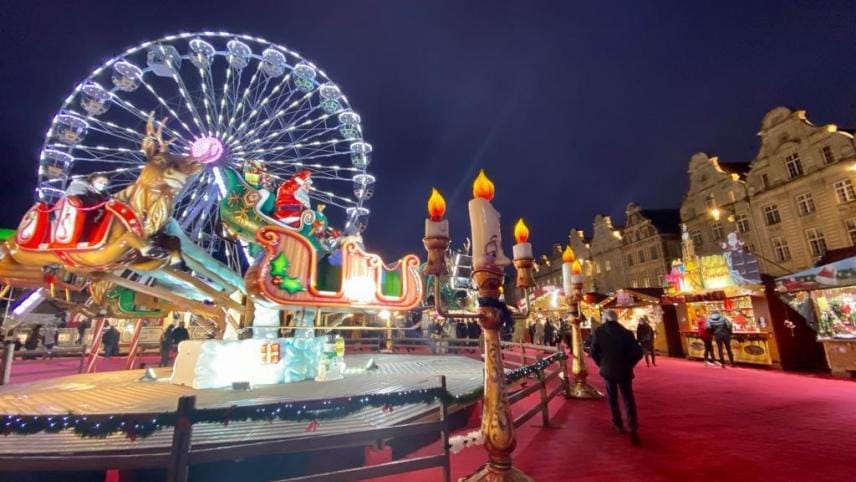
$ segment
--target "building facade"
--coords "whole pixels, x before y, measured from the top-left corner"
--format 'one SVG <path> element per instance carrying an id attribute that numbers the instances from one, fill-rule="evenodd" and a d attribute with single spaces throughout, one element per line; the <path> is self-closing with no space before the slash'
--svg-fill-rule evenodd
<path id="1" fill-rule="evenodd" d="M 690 157 L 688 170 L 689 186 L 679 210 L 645 210 L 635 203 L 627 204 L 624 226 L 616 226 L 608 215 L 596 215 L 589 240 L 582 230 L 572 229 L 568 241 L 578 258 L 585 260 L 586 291 L 609 293 L 622 288 L 643 288 L 662 287 L 664 274 L 669 271 L 672 260 L 681 256 L 680 225 L 684 224 L 698 256 L 720 254 L 729 232 L 737 232 L 748 250 L 757 256 L 762 272 L 778 276 L 812 267 L 829 249 L 856 248 L 856 144 L 853 133 L 831 124 L 816 127 L 808 120 L 804 111 L 777 107 L 767 113 L 761 122 L 759 152 L 751 162 L 723 162 L 718 157 L 699 152 Z M 561 254 L 564 246 L 554 245 L 551 251 L 539 258 L 536 280 L 540 286 L 561 286 Z"/>
<path id="2" fill-rule="evenodd" d="M 625 280 L 623 259 L 621 227 L 614 226 L 611 217 L 599 214 L 594 219 L 590 249 L 590 257 L 592 268 L 592 275 L 586 277 L 593 280 L 591 291 L 606 293 L 626 286 Z"/>
<path id="3" fill-rule="evenodd" d="M 758 246 L 754 225 L 752 208 L 750 204 L 748 187 L 745 178 L 751 166 L 747 163 L 721 163 L 718 157 L 710 157 L 704 153 L 695 153 L 690 160 L 688 173 L 689 179 L 689 189 L 682 202 L 680 210 L 680 219 L 692 239 L 698 256 L 722 253 L 721 246 L 729 232 L 738 231 L 750 250 Z"/>
<path id="4" fill-rule="evenodd" d="M 856 154 L 853 135 L 838 129 L 836 125 L 815 126 L 807 119 L 804 111 L 792 111 L 782 106 L 772 110 L 764 116 L 759 134 L 761 142 L 758 154 L 752 163 L 747 181 L 761 253 L 769 261 L 763 265 L 767 273 L 778 275 L 811 267 L 830 249 L 846 248 L 856 245 L 856 191 L 854 191 Z"/>
<path id="5" fill-rule="evenodd" d="M 637 203 L 632 202 L 627 205 L 625 223 L 622 232 L 622 252 L 624 260 L 624 286 L 612 286 L 605 292 L 611 292 L 618 288 L 662 288 L 665 274 L 670 268 L 672 260 L 680 257 L 681 248 L 680 227 L 680 213 L 678 209 L 662 209 L 644 210 Z"/>
<path id="6" fill-rule="evenodd" d="M 807 119 L 804 111 L 794 111 L 778 106 L 764 116 L 759 134 L 761 144 L 757 156 L 748 164 L 720 162 L 718 158 L 699 153 L 692 156 L 689 165 L 690 187 L 681 205 L 681 219 L 694 243 L 698 255 L 721 253 L 721 244 L 728 232 L 738 232 L 749 250 L 757 255 L 762 271 L 775 277 L 811 267 L 830 249 L 850 248 L 856 245 L 856 152 L 853 135 L 832 125 L 815 126 Z"/>

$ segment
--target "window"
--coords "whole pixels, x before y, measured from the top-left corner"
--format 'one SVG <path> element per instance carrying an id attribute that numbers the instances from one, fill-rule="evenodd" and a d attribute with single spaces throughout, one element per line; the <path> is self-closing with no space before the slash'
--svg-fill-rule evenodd
<path id="1" fill-rule="evenodd" d="M 642 282 L 641 284 L 643 288 L 647 288 L 650 287 L 649 280 L 649 279 L 646 273 L 644 276 L 643 274 Z"/>
<path id="2" fill-rule="evenodd" d="M 776 260 L 779 262 L 783 262 L 787 261 L 791 259 L 789 248 L 787 242 L 784 238 L 776 237 L 772 238 L 772 242 L 774 249 Z"/>
<path id="3" fill-rule="evenodd" d="M 634 263 L 632 254 L 627 254 L 626 257 L 626 266 L 631 267 L 629 266 L 633 266 Z"/>
<path id="4" fill-rule="evenodd" d="M 764 189 L 768 188 L 769 186 L 769 179 L 767 174 L 766 173 L 762 173 L 764 174 L 761 174 L 761 182 Z"/>
<path id="5" fill-rule="evenodd" d="M 747 233 L 750 229 L 749 225 L 748 216 L 744 214 L 740 214 L 735 216 L 735 222 L 739 233 Z"/>
<path id="6" fill-rule="evenodd" d="M 729 191 L 729 198 L 731 203 L 737 202 L 736 201 L 736 197 L 734 191 Z"/>
<path id="7" fill-rule="evenodd" d="M 712 237 L 714 241 L 719 241 L 723 239 L 723 228 L 721 223 L 720 222 L 716 222 L 712 224 Z"/>
<path id="8" fill-rule="evenodd" d="M 607 272 L 611 271 L 611 263 L 609 259 L 605 260 L 605 269 Z"/>
<path id="9" fill-rule="evenodd" d="M 765 221 L 768 226 L 779 224 L 781 220 L 777 207 L 777 205 L 773 204 L 763 208 L 765 219 Z"/>
<path id="10" fill-rule="evenodd" d="M 638 284 L 636 279 L 634 278 L 631 282 L 631 287 L 634 288 L 639 288 Z"/>
<path id="11" fill-rule="evenodd" d="M 799 195 L 795 197 L 798 209 L 800 215 L 804 215 L 809 214 L 815 211 L 815 206 L 812 195 L 811 193 L 804 193 Z"/>
<path id="12" fill-rule="evenodd" d="M 696 248 L 698 248 L 702 247 L 703 243 L 703 239 L 702 235 L 700 231 L 694 231 L 691 235 L 693 243 Z"/>
<path id="13" fill-rule="evenodd" d="M 713 194 L 709 194 L 706 200 L 706 209 L 711 210 L 709 209 L 713 209 L 717 207 L 715 196 Z"/>
<path id="14" fill-rule="evenodd" d="M 815 228 L 812 228 L 805 231 L 811 254 L 816 257 L 820 257 L 824 255 L 826 251 L 826 243 L 823 234 Z"/>
<path id="15" fill-rule="evenodd" d="M 788 173 L 788 178 L 791 179 L 803 175 L 803 170 L 800 158 L 798 153 L 794 153 L 789 155 L 785 158 L 785 163 Z"/>
<path id="16" fill-rule="evenodd" d="M 824 160 L 825 164 L 830 164 L 836 161 L 834 155 L 830 146 L 824 146 L 822 149 L 822 153 Z"/>
<path id="17" fill-rule="evenodd" d="M 645 262 L 646 260 L 644 250 L 640 250 L 637 254 L 637 257 L 638 261 L 640 264 Z"/>
<path id="18" fill-rule="evenodd" d="M 850 202 L 856 199 L 856 191 L 855 193 L 850 179 L 844 179 L 834 183 L 833 186 L 836 196 L 838 204 Z"/>
<path id="19" fill-rule="evenodd" d="M 659 250 L 658 246 L 652 246 L 650 249 L 650 258 L 653 260 L 657 260 L 659 257 Z"/>
<path id="20" fill-rule="evenodd" d="M 595 269 L 597 274 L 600 274 L 601 272 L 601 267 L 600 263 L 595 262 Z"/>
<path id="21" fill-rule="evenodd" d="M 851 245 L 856 246 L 856 218 L 850 218 L 845 221 L 845 224 L 851 244 Z"/>

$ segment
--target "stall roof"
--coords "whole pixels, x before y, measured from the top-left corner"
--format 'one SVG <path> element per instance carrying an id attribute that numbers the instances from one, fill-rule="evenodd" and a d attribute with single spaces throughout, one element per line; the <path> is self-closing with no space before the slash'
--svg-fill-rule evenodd
<path id="1" fill-rule="evenodd" d="M 778 291 L 795 291 L 839 287 L 856 285 L 856 256 L 819 266 L 781 277 L 776 279 L 776 287 Z"/>

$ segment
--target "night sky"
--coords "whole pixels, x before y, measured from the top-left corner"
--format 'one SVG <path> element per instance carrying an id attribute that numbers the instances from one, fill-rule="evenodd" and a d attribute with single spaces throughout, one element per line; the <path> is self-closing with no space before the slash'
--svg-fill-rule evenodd
<path id="1" fill-rule="evenodd" d="M 777 105 L 804 108 L 814 123 L 856 127 L 856 12 L 853 2 L 642 1 L 608 2 L 324 1 L 88 2 L 5 2 L 0 9 L 0 153 L 3 208 L 0 212 L 0 226 L 14 227 L 31 202 L 40 147 L 51 118 L 63 99 L 95 66 L 130 46 L 171 33 L 213 29 L 252 34 L 289 47 L 319 65 L 340 86 L 362 118 L 365 136 L 375 147 L 372 171 L 378 178 L 366 239 L 368 247 L 392 258 L 411 251 L 423 256 L 421 241 L 426 200 L 433 185 L 446 195 L 455 245 L 468 235 L 466 204 L 477 169 L 484 168 L 497 186 L 495 205 L 503 215 L 507 254 L 511 249 L 511 228 L 516 217 L 526 217 L 537 252 L 566 239 L 571 226 L 590 230 L 594 214 L 605 213 L 622 223 L 624 207 L 632 199 L 647 208 L 678 207 L 687 186 L 686 172 L 690 155 L 701 150 L 730 162 L 752 160 L 758 148 L 756 136 L 763 114 Z"/>

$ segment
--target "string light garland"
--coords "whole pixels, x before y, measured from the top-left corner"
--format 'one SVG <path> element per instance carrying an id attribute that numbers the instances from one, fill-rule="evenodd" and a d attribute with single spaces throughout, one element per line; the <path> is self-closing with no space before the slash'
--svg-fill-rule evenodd
<path id="1" fill-rule="evenodd" d="M 366 394 L 354 396 L 259 405 L 195 409 L 180 419 L 178 412 L 101 415 L 77 415 L 70 413 L 63 415 L 0 415 L 0 431 L 5 437 L 12 434 L 21 435 L 41 433 L 57 433 L 69 429 L 82 438 L 105 438 L 113 434 L 123 434 L 131 440 L 147 437 L 158 431 L 185 423 L 220 423 L 227 427 L 231 422 L 252 421 L 272 421 L 309 422 L 312 431 L 316 431 L 321 421 L 341 418 L 368 408 L 381 408 L 384 413 L 390 413 L 399 406 L 440 401 L 451 404 L 470 404 L 483 398 L 483 387 L 478 388 L 468 393 L 453 395 L 439 386 L 388 393 Z M 532 375 L 554 363 L 568 358 L 564 352 L 558 352 L 538 362 L 505 373 L 505 382 L 509 384 Z"/>

